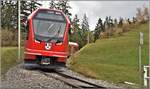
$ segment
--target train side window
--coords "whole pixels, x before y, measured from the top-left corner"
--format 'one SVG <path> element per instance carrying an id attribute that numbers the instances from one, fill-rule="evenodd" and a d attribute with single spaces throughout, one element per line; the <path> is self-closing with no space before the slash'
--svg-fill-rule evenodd
<path id="1" fill-rule="evenodd" d="M 28 40 L 28 39 L 29 35 L 28 37 L 29 33 L 29 21 L 27 21 L 26 28 L 26 40 Z"/>

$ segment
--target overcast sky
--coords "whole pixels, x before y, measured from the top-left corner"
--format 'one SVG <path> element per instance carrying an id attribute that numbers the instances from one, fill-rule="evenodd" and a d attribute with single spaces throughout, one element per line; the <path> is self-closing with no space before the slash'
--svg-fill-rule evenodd
<path id="1" fill-rule="evenodd" d="M 149 8 L 150 4 L 150 1 L 70 1 L 69 3 L 72 8 L 71 10 L 70 10 L 73 16 L 72 16 L 73 18 L 75 14 L 77 14 L 80 20 L 81 23 L 82 21 L 82 19 L 85 12 L 87 14 L 90 27 L 91 30 L 94 30 L 96 24 L 99 17 L 100 18 L 105 19 L 106 16 L 111 16 L 113 18 L 120 18 L 118 17 L 128 18 L 132 19 L 133 16 L 136 16 L 136 8 L 145 6 Z M 42 1 L 43 5 L 43 7 L 48 7 L 49 2 L 47 1 Z"/>

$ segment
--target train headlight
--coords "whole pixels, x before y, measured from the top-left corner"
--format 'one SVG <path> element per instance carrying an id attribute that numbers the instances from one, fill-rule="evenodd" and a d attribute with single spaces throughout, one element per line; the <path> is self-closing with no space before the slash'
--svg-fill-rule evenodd
<path id="1" fill-rule="evenodd" d="M 51 43 L 46 43 L 45 45 L 45 49 L 48 50 L 50 50 L 52 45 Z"/>

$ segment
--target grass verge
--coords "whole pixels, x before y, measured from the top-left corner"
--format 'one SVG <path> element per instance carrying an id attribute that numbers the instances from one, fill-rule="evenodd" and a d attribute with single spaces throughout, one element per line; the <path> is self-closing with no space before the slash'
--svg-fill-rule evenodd
<path id="1" fill-rule="evenodd" d="M 70 68 L 80 73 L 90 77 L 100 79 L 105 80 L 109 82 L 117 83 L 121 82 L 126 81 L 138 84 L 140 83 L 139 79 L 138 64 L 138 50 L 139 36 L 139 32 L 143 32 L 144 34 L 144 44 L 142 47 L 142 65 L 147 65 L 148 63 L 148 55 L 149 57 L 148 46 L 149 42 L 148 41 L 148 26 L 149 28 L 148 23 L 137 26 L 130 31 L 122 34 L 124 35 L 119 37 L 114 37 L 107 39 L 101 39 L 96 41 L 96 43 L 92 43 L 87 45 L 83 48 L 77 53 L 69 59 L 70 61 Z"/>
<path id="2" fill-rule="evenodd" d="M 22 57 L 19 61 L 18 58 L 18 51 L 17 47 L 1 47 L 1 55 L 2 53 L 1 60 L 1 70 L 2 78 L 4 78 L 4 75 L 9 69 L 10 68 L 17 64 L 19 62 L 23 60 L 21 60 L 23 57 L 23 48 L 21 51 L 21 57 Z"/>

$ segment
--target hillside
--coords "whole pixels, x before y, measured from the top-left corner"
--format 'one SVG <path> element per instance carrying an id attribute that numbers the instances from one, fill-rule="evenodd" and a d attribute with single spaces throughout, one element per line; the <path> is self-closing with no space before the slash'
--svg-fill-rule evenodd
<path id="1" fill-rule="evenodd" d="M 77 53 L 69 59 L 70 61 L 70 68 L 80 73 L 90 77 L 105 80 L 111 82 L 117 83 L 121 82 L 126 81 L 134 83 L 139 84 L 138 62 L 138 49 L 139 37 L 139 33 L 140 31 L 144 33 L 144 44 L 142 48 L 142 64 L 144 65 L 148 64 L 148 32 L 149 34 L 148 27 L 148 23 L 137 26 L 130 31 L 122 34 L 124 35 L 119 37 L 114 37 L 107 39 L 100 39 L 95 42 L 97 43 L 92 43 L 87 45 L 84 47 Z"/>
<path id="2" fill-rule="evenodd" d="M 22 62 L 23 56 L 23 47 L 21 50 L 21 57 L 22 57 L 19 61 L 18 58 L 17 50 L 18 52 L 17 47 L 2 47 L 1 50 L 2 55 L 1 53 L 2 56 L 1 57 L 2 61 L 1 59 L 1 70 L 2 78 L 4 78 L 5 73 L 12 67 L 18 63 Z"/>

